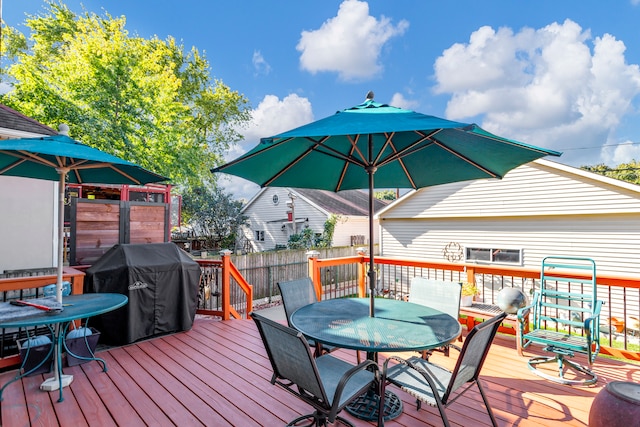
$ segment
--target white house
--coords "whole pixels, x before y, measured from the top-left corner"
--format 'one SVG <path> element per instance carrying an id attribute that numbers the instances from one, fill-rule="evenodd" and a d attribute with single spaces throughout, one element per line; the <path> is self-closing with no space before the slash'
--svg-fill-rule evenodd
<path id="1" fill-rule="evenodd" d="M 56 267 L 57 262 L 57 182 L 17 177 L 0 176 L 0 274 L 6 270 Z M 55 130 L 0 104 L 0 139 L 26 138 L 58 134 Z"/>
<path id="2" fill-rule="evenodd" d="M 556 255 L 588 257 L 595 260 L 598 272 L 640 275 L 640 186 L 546 160 L 537 160 L 512 170 L 501 180 L 481 180 L 440 185 L 412 192 L 380 211 L 378 215 L 381 230 L 380 253 L 385 256 L 409 257 L 430 259 L 538 267 L 543 256 Z"/>
<path id="3" fill-rule="evenodd" d="M 286 246 L 290 235 L 302 232 L 302 228 L 311 228 L 317 236 L 323 233 L 325 223 L 333 213 L 338 216 L 332 243 L 332 246 L 367 245 L 369 241 L 368 200 L 368 193 L 360 190 L 351 190 L 335 193 L 331 191 L 277 187 L 265 187 L 255 195 L 243 209 L 243 214 L 249 217 L 249 225 L 241 230 L 244 237 L 243 248 L 253 251 L 262 251 Z M 374 213 L 385 206 L 387 202 L 375 199 L 374 204 Z M 374 226 L 374 244 L 378 241 L 377 222 Z"/>

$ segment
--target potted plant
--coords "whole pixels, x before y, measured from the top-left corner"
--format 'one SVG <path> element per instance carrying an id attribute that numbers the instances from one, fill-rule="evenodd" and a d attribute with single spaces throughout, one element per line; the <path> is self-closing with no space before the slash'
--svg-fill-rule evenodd
<path id="1" fill-rule="evenodd" d="M 473 304 L 473 300 L 474 296 L 478 294 L 478 289 L 475 283 L 469 282 L 462 282 L 461 297 L 461 306 L 470 306 Z"/>

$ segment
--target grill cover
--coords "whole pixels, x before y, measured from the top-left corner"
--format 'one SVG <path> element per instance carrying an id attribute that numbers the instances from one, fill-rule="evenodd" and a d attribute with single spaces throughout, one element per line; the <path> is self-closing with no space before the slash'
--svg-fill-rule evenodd
<path id="1" fill-rule="evenodd" d="M 169 243 L 131 244 L 120 244 L 112 247 L 86 271 L 85 284 L 85 292 L 94 293 L 120 293 L 129 297 L 128 304 L 117 310 L 92 318 L 90 323 L 102 332 L 100 342 L 113 345 L 127 344 L 156 335 L 191 329 L 195 316 L 198 290 L 201 271 L 199 264 L 175 244 Z"/>

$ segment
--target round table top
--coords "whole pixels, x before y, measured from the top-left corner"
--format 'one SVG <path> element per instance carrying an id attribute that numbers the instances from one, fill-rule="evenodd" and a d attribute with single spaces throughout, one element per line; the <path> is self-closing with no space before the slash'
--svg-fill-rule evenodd
<path id="1" fill-rule="evenodd" d="M 374 305 L 375 318 L 369 316 L 369 298 L 341 298 L 323 301 L 305 306 L 295 311 L 291 317 L 292 326 L 308 337 L 323 343 L 339 347 L 372 352 L 391 351 L 395 352 L 426 350 L 443 346 L 455 340 L 462 331 L 459 321 L 451 316 L 432 308 L 417 304 L 390 299 L 376 298 Z"/>
<path id="2" fill-rule="evenodd" d="M 87 318 L 111 311 L 125 305 L 128 301 L 128 297 L 122 294 L 110 293 L 87 293 L 89 294 L 70 295 L 62 298 L 63 310 L 51 313 L 42 311 L 29 317 L 24 317 L 9 321 L 0 322 L 0 328 L 15 328 L 48 324 L 62 323 L 78 319 Z M 10 304 L 8 303 L 0 303 L 1 304 Z"/>

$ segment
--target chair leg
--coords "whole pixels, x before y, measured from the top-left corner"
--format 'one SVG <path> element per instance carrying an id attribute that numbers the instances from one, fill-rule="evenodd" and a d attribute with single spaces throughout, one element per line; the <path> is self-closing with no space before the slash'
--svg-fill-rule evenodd
<path id="1" fill-rule="evenodd" d="M 482 387 L 479 380 L 476 380 L 476 383 L 481 395 L 488 413 L 490 417 L 493 427 L 497 427 L 497 422 L 494 415 L 491 407 Z"/>
<path id="2" fill-rule="evenodd" d="M 540 356 L 531 358 L 528 362 L 529 369 L 536 375 L 548 380 L 558 383 L 568 385 L 591 385 L 597 383 L 597 375 L 589 369 L 581 365 L 566 358 L 564 354 L 556 352 L 555 356 Z M 558 376 L 552 376 L 540 371 L 536 365 L 557 362 L 558 368 Z M 587 376 L 587 379 L 571 380 L 564 378 L 564 373 L 566 365 Z"/>
<path id="3" fill-rule="evenodd" d="M 314 413 L 301 416 L 288 423 L 286 427 L 328 427 L 328 422 L 326 416 L 315 411 Z M 335 420 L 348 427 L 355 427 L 350 421 L 340 416 L 336 416 Z M 302 422 L 308 420 L 308 423 L 302 424 Z"/>
<path id="4" fill-rule="evenodd" d="M 435 400 L 443 422 L 444 427 L 450 427 L 449 423 L 448 418 L 445 412 L 445 407 L 444 405 L 439 398 L 436 398 Z"/>

